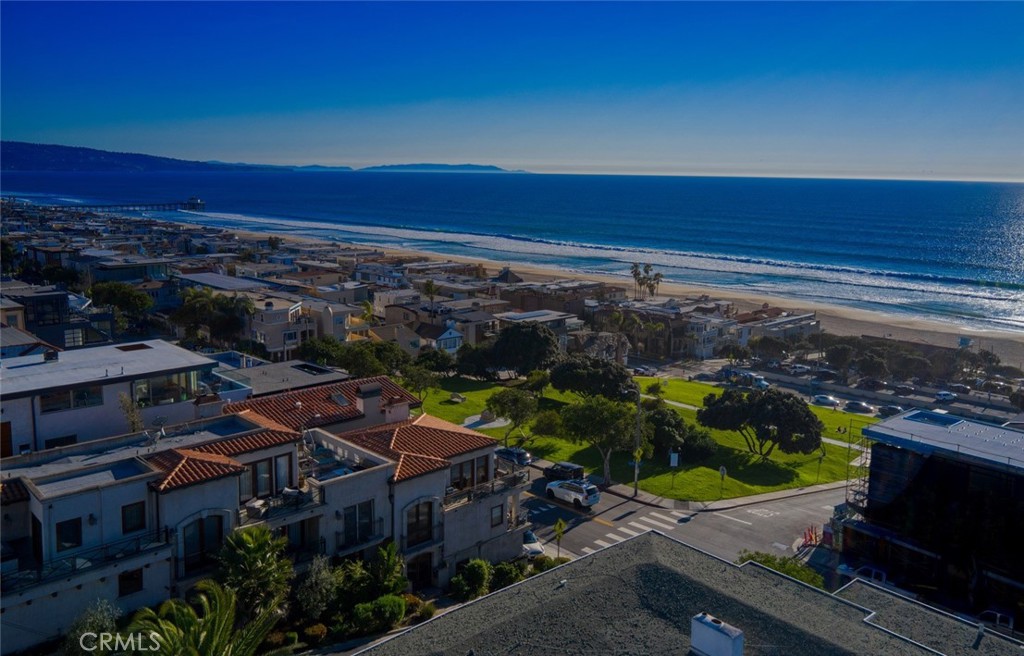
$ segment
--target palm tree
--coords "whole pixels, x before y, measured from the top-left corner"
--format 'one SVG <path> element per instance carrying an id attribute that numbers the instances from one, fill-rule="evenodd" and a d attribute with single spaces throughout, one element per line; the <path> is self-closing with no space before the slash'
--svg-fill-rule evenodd
<path id="1" fill-rule="evenodd" d="M 424 285 L 423 291 L 430 301 L 430 311 L 432 319 L 435 315 L 435 309 L 434 300 L 439 291 L 437 286 L 433 280 L 428 279 Z"/>
<path id="2" fill-rule="evenodd" d="M 362 312 L 359 318 L 364 322 L 370 326 L 376 325 L 377 318 L 374 312 L 374 308 L 372 302 L 368 300 L 362 302 L 361 305 Z"/>
<path id="3" fill-rule="evenodd" d="M 643 326 L 643 322 L 635 313 L 631 313 L 626 315 L 623 321 L 623 330 L 628 332 L 632 331 L 634 342 L 634 346 L 639 354 L 642 351 L 640 339 L 640 330 Z"/>
<path id="4" fill-rule="evenodd" d="M 369 578 L 369 585 L 373 598 L 385 595 L 401 593 L 407 587 L 408 581 L 403 575 L 404 562 L 400 554 L 398 554 L 396 544 L 392 541 L 379 548 L 377 555 L 366 567 Z"/>
<path id="5" fill-rule="evenodd" d="M 660 285 L 664 278 L 664 275 L 660 272 L 656 272 L 651 277 L 648 283 L 648 288 L 650 292 L 652 297 L 655 297 L 660 287 Z"/>
<path id="6" fill-rule="evenodd" d="M 237 630 L 236 593 L 209 580 L 202 580 L 196 586 L 198 592 L 197 601 L 201 614 L 184 600 L 172 599 L 162 603 L 157 612 L 145 607 L 137 613 L 128 629 L 132 633 L 142 633 L 160 646 L 155 651 L 163 656 L 254 656 L 267 635 L 273 628 L 279 617 L 277 609 L 284 597 L 277 598 L 262 611 Z M 287 646 L 262 655 L 273 656 L 291 653 L 296 646 Z"/>
<path id="7" fill-rule="evenodd" d="M 634 300 L 638 299 L 642 275 L 641 270 L 641 265 L 638 263 L 632 263 L 630 271 L 634 281 Z"/>
<path id="8" fill-rule="evenodd" d="M 216 303 L 213 290 L 207 287 L 201 288 L 188 288 L 182 295 L 183 304 L 172 314 L 172 321 L 184 327 L 188 337 L 195 338 L 198 333 L 199 326 L 206 322 L 215 311 Z"/>
<path id="9" fill-rule="evenodd" d="M 646 295 L 650 288 L 650 282 L 652 278 L 652 272 L 653 268 L 651 264 L 648 263 L 643 265 L 643 272 L 641 278 L 641 293 L 642 299 L 646 299 Z"/>
<path id="10" fill-rule="evenodd" d="M 243 615 L 253 617 L 273 606 L 272 602 L 287 596 L 294 570 L 291 561 L 283 556 L 288 540 L 283 537 L 275 537 L 265 525 L 242 528 L 229 535 L 219 555 L 220 565 L 218 576 L 225 586 L 237 592 L 243 600 Z"/>

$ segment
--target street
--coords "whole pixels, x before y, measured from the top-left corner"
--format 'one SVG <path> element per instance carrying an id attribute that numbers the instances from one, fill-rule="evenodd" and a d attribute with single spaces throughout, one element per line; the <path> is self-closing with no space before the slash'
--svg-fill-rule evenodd
<path id="1" fill-rule="evenodd" d="M 563 555 L 581 556 L 650 530 L 656 530 L 732 562 L 743 549 L 793 555 L 801 543 L 804 530 L 810 527 L 819 528 L 831 516 L 833 506 L 844 501 L 844 489 L 831 490 L 714 512 L 701 512 L 694 510 L 668 510 L 649 506 L 603 492 L 600 503 L 589 511 L 577 511 L 570 506 L 543 498 L 543 483 L 537 480 L 521 504 L 529 510 L 534 532 L 546 546 L 546 555 L 557 556 L 553 525 L 560 517 L 568 524 L 561 544 Z"/>

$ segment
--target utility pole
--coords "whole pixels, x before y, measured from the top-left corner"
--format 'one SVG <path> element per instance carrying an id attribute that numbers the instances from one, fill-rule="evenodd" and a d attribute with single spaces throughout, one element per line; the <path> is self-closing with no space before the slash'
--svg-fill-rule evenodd
<path id="1" fill-rule="evenodd" d="M 642 419 L 641 414 L 641 392 L 638 384 L 637 389 L 636 427 L 635 431 L 634 466 L 634 497 L 638 497 L 638 483 L 640 463 L 639 463 L 641 452 L 641 423 Z"/>

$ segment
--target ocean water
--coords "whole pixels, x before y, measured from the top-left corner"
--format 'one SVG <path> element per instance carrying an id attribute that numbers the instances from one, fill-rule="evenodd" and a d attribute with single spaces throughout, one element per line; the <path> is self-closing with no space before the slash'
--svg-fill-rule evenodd
<path id="1" fill-rule="evenodd" d="M 285 172 L 194 173 L 3 173 L 0 192 L 42 204 L 114 203 L 180 201 L 195 195 L 207 202 L 205 213 L 154 213 L 150 216 L 211 225 L 291 233 L 515 262 L 524 261 L 578 271 L 623 275 L 628 283 L 631 262 L 649 262 L 670 281 L 843 305 L 982 328 L 998 328 L 1024 332 L 1024 185 L 996 183 L 508 174 Z"/>

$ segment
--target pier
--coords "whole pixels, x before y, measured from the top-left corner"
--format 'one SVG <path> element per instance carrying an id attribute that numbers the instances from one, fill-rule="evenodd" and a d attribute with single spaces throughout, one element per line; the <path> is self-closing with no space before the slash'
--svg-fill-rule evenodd
<path id="1" fill-rule="evenodd" d="M 53 205 L 49 206 L 39 205 L 30 205 L 34 209 L 49 211 L 105 212 L 152 211 L 175 211 L 179 210 L 198 211 L 205 211 L 205 201 L 195 197 L 191 197 L 187 201 L 181 202 L 151 203 L 131 203 L 111 205 Z"/>

